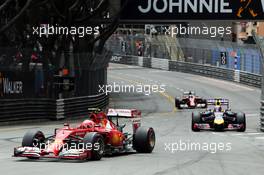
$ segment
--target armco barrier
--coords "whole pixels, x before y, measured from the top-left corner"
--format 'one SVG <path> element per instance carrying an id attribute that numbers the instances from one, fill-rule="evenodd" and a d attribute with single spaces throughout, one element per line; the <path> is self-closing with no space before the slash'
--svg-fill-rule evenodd
<path id="1" fill-rule="evenodd" d="M 256 87 L 261 88 L 261 86 L 262 76 L 257 74 L 247 73 L 249 72 L 242 72 L 241 70 L 240 75 L 240 83 L 245 84 L 247 85 Z"/>
<path id="2" fill-rule="evenodd" d="M 169 70 L 169 61 L 170 60 L 166 59 L 152 58 L 151 61 L 151 67 L 154 68 L 165 70 Z"/>
<path id="3" fill-rule="evenodd" d="M 128 56 L 116 55 L 112 58 L 111 62 L 116 63 L 124 64 L 133 65 L 150 68 L 166 70 L 173 71 L 188 73 L 214 78 L 231 81 L 243 84 L 260 88 L 261 86 L 261 75 L 254 74 L 237 70 L 235 70 L 224 68 L 213 66 L 201 64 L 176 61 L 170 61 L 166 59 L 152 58 L 146 57 Z M 113 59 L 114 58 L 120 58 L 118 59 Z"/>
<path id="4" fill-rule="evenodd" d="M 221 68 L 210 66 L 198 64 L 182 62 L 170 61 L 169 68 L 170 71 L 174 71 L 188 73 L 210 77 L 215 78 L 234 81 L 234 71 L 232 70 Z"/>
<path id="5" fill-rule="evenodd" d="M 260 108 L 261 112 L 260 123 L 260 130 L 264 132 L 264 101 L 261 101 L 261 110 Z"/>
<path id="6" fill-rule="evenodd" d="M 109 98 L 108 96 L 104 94 L 99 94 L 101 95 L 90 96 L 84 97 L 80 97 L 65 99 L 61 99 L 57 100 L 56 105 L 57 105 L 56 116 L 57 119 L 65 118 L 74 117 L 85 115 L 89 114 L 88 113 L 88 108 L 98 108 L 103 109 L 107 106 L 109 102 Z"/>
<path id="7" fill-rule="evenodd" d="M 55 100 L 49 99 L 1 99 L 0 102 L 0 122 L 8 122 L 24 120 L 33 120 L 39 119 L 37 120 L 46 119 L 54 119 L 56 115 L 56 104 Z"/>
<path id="8" fill-rule="evenodd" d="M 10 122 L 28 120 L 45 120 L 49 119 L 54 120 L 66 118 L 77 117 L 88 114 L 88 108 L 97 108 L 104 109 L 108 105 L 109 101 L 108 95 L 103 94 L 91 96 L 83 97 L 78 97 L 67 99 L 61 99 L 57 100 L 53 99 L 43 99 L 39 98 L 31 99 L 0 99 L 0 122 Z"/>

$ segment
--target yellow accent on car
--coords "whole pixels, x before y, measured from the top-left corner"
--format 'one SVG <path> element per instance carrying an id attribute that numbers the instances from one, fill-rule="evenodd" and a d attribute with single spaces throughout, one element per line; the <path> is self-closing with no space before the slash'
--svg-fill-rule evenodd
<path id="1" fill-rule="evenodd" d="M 224 119 L 215 119 L 214 122 L 214 124 L 220 125 L 224 124 Z"/>

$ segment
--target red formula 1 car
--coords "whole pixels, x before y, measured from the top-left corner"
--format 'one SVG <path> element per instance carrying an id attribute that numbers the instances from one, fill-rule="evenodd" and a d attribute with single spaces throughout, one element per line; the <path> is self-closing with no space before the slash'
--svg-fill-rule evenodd
<path id="1" fill-rule="evenodd" d="M 196 96 L 195 92 L 189 91 L 190 92 L 185 92 L 183 93 L 183 97 L 181 98 L 175 98 L 175 107 L 179 109 L 188 108 L 207 108 L 207 103 L 206 99 L 204 99 L 198 96 Z"/>
<path id="2" fill-rule="evenodd" d="M 47 137 L 40 131 L 30 131 L 25 134 L 22 141 L 22 146 L 14 149 L 14 157 L 26 157 L 30 159 L 49 158 L 72 159 L 77 159 L 84 160 L 88 159 L 95 160 L 100 160 L 105 155 L 111 155 L 111 154 L 128 152 L 134 149 L 138 152 L 143 153 L 151 153 L 155 145 L 155 133 L 152 127 L 141 127 L 141 112 L 137 110 L 117 109 L 109 109 L 108 114 L 99 111 L 90 113 L 90 119 L 83 121 L 78 127 L 70 127 L 69 124 L 64 124 L 64 127 L 60 129 L 55 129 L 54 135 Z M 119 125 L 120 118 L 126 118 L 131 119 L 133 132 L 131 134 L 127 132 L 123 132 L 125 125 Z M 115 122 L 112 120 L 115 119 Z"/>

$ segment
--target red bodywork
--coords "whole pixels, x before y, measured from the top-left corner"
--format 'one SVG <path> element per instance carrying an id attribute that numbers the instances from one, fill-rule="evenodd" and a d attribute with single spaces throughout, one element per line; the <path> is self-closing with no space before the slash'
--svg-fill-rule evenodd
<path id="1" fill-rule="evenodd" d="M 188 96 L 190 97 L 186 97 L 189 99 L 189 106 L 191 107 L 195 107 L 196 105 L 196 97 L 192 95 Z"/>
<path id="2" fill-rule="evenodd" d="M 109 145 L 112 148 L 121 149 L 124 147 L 124 143 L 128 142 L 127 136 L 119 129 L 117 125 L 112 122 L 104 112 L 98 113 L 92 113 L 89 120 L 85 120 L 80 124 L 76 127 L 70 127 L 67 123 L 63 128 L 59 129 L 55 129 L 55 133 L 53 136 L 46 138 L 46 144 L 45 148 L 39 147 L 41 148 L 35 147 L 19 147 L 15 148 L 14 152 L 14 156 L 17 157 L 40 158 L 41 157 L 50 158 L 73 159 L 90 159 L 92 152 L 91 150 L 82 150 L 81 152 L 79 148 L 73 149 L 68 150 L 68 152 L 63 153 L 63 148 L 67 145 L 69 140 L 71 140 L 71 143 L 76 143 L 81 142 L 87 133 L 92 132 L 96 132 L 103 136 L 105 145 Z M 133 135 L 136 130 L 140 125 L 141 112 L 137 110 L 125 110 L 130 113 L 124 118 L 130 118 L 134 120 L 132 125 L 133 127 Z"/>

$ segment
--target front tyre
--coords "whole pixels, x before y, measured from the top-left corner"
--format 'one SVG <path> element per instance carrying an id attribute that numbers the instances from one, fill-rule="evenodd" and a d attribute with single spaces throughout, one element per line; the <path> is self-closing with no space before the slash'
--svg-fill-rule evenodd
<path id="1" fill-rule="evenodd" d="M 206 109 L 208 107 L 207 102 L 207 100 L 203 100 L 203 104 L 204 104 L 206 105 L 202 108 Z"/>
<path id="2" fill-rule="evenodd" d="M 27 132 L 24 136 L 22 140 L 22 147 L 33 147 L 41 149 L 43 148 L 45 140 L 45 138 L 44 134 L 40 131 L 31 130 Z M 26 158 L 33 159 L 37 159 L 40 157 L 28 157 Z"/>
<path id="3" fill-rule="evenodd" d="M 175 107 L 179 109 L 181 108 L 180 105 L 180 99 L 176 98 L 175 99 Z"/>
<path id="4" fill-rule="evenodd" d="M 245 113 L 237 113 L 237 124 L 241 125 L 243 127 L 241 127 L 236 131 L 241 132 L 245 132 L 246 128 L 246 120 Z"/>
<path id="5" fill-rule="evenodd" d="M 201 130 L 195 125 L 198 124 L 199 124 L 201 120 L 201 114 L 199 112 L 196 112 L 192 113 L 192 127 L 191 125 L 192 131 L 197 132 Z"/>
<path id="6" fill-rule="evenodd" d="M 137 152 L 142 153 L 151 153 L 153 150 L 155 146 L 155 141 L 156 141 L 154 129 L 150 127 L 142 127 L 138 128 L 134 136 L 133 143 L 133 147 Z"/>
<path id="7" fill-rule="evenodd" d="M 96 132 L 91 132 L 86 134 L 83 140 L 84 144 L 84 148 L 87 150 L 88 148 L 90 152 L 91 150 L 91 160 L 99 160 L 103 157 L 104 153 L 104 149 L 105 145 L 104 146 L 104 141 L 103 136 Z"/>

